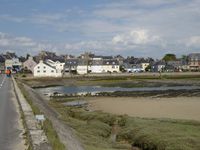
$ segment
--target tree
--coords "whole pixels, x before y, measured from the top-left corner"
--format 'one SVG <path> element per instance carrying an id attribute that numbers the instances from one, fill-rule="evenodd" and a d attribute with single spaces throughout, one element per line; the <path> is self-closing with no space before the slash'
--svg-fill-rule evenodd
<path id="1" fill-rule="evenodd" d="M 146 72 L 151 71 L 152 68 L 151 65 L 148 65 L 145 69 Z"/>
<path id="2" fill-rule="evenodd" d="M 30 56 L 30 54 L 26 54 L 26 61 Z"/>
<path id="3" fill-rule="evenodd" d="M 124 67 L 125 66 L 120 65 L 120 69 L 118 69 L 122 72 L 125 72 L 126 71 Z"/>
<path id="4" fill-rule="evenodd" d="M 189 61 L 189 57 L 186 55 L 182 55 L 181 58 L 184 62 L 188 63 Z"/>
<path id="5" fill-rule="evenodd" d="M 174 54 L 166 54 L 163 58 L 162 60 L 167 61 L 165 62 L 169 61 L 173 61 L 177 60 L 176 55 Z"/>

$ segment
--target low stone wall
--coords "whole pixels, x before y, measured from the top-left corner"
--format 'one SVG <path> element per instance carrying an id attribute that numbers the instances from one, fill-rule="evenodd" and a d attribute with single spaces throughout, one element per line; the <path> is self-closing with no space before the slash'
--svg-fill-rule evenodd
<path id="1" fill-rule="evenodd" d="M 44 132 L 44 131 L 39 128 L 38 123 L 32 111 L 31 107 L 26 100 L 19 88 L 13 76 L 12 78 L 14 87 L 16 95 L 17 98 L 22 111 L 24 115 L 26 127 L 29 135 L 30 136 L 31 144 L 33 148 L 33 150 L 50 150 L 52 149 L 49 144 L 46 136 Z"/>

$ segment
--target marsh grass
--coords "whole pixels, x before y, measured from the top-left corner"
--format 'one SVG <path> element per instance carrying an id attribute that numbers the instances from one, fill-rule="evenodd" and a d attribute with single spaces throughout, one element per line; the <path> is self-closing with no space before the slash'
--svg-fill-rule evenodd
<path id="1" fill-rule="evenodd" d="M 49 141 L 50 142 L 53 149 L 54 150 L 65 150 L 65 146 L 61 143 L 57 134 L 53 127 L 53 126 L 50 120 L 46 119 L 44 122 L 43 128 L 46 134 Z"/>
<path id="2" fill-rule="evenodd" d="M 130 145 L 135 145 L 133 146 L 139 147 L 144 150 L 200 150 L 200 122 L 196 121 L 179 120 L 167 119 L 157 119 L 137 118 L 126 116 L 127 115 L 119 116 L 110 114 L 101 112 L 102 111 L 88 112 L 81 108 L 73 108 L 67 107 L 58 102 L 52 101 L 50 103 L 52 107 L 56 108 L 57 111 L 62 115 L 62 119 L 73 128 L 76 130 L 77 134 L 82 140 L 86 147 L 90 150 L 96 150 L 105 149 L 109 150 L 126 149 L 130 149 Z M 120 129 L 118 135 L 117 133 L 116 143 L 113 144 L 110 139 L 111 132 L 112 126 L 117 119 Z"/>

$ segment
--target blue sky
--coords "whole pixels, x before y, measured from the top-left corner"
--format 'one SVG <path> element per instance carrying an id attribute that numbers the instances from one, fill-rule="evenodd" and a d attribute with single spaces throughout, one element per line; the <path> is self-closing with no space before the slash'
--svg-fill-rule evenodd
<path id="1" fill-rule="evenodd" d="M 103 55 L 115 55 L 120 54 L 124 56 L 132 55 L 137 56 L 152 57 L 156 58 L 161 57 L 166 53 L 174 53 L 178 55 L 196 52 L 200 52 L 200 1 L 198 0 L 138 0 L 58 0 L 36 0 L 32 1 L 22 0 L 0 0 L 0 53 L 7 51 L 13 51 L 20 55 L 24 55 L 27 53 L 36 54 L 42 50 L 47 50 L 56 52 L 59 54 L 71 54 L 78 55 L 83 52 L 88 51 Z"/>

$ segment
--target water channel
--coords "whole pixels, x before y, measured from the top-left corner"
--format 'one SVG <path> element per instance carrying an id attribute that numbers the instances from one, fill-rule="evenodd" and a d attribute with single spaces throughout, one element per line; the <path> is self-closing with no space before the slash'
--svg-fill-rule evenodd
<path id="1" fill-rule="evenodd" d="M 152 87 L 140 87 L 128 88 L 116 87 L 112 87 L 94 86 L 56 86 L 56 87 L 38 88 L 37 90 L 40 92 L 45 94 L 52 93 L 56 92 L 66 94 L 73 94 L 90 93 L 108 92 L 123 91 L 135 91 L 133 92 L 140 91 L 155 91 L 172 90 L 185 90 L 200 89 L 200 87 L 198 86 L 176 86 L 168 87 L 170 86 Z"/>

